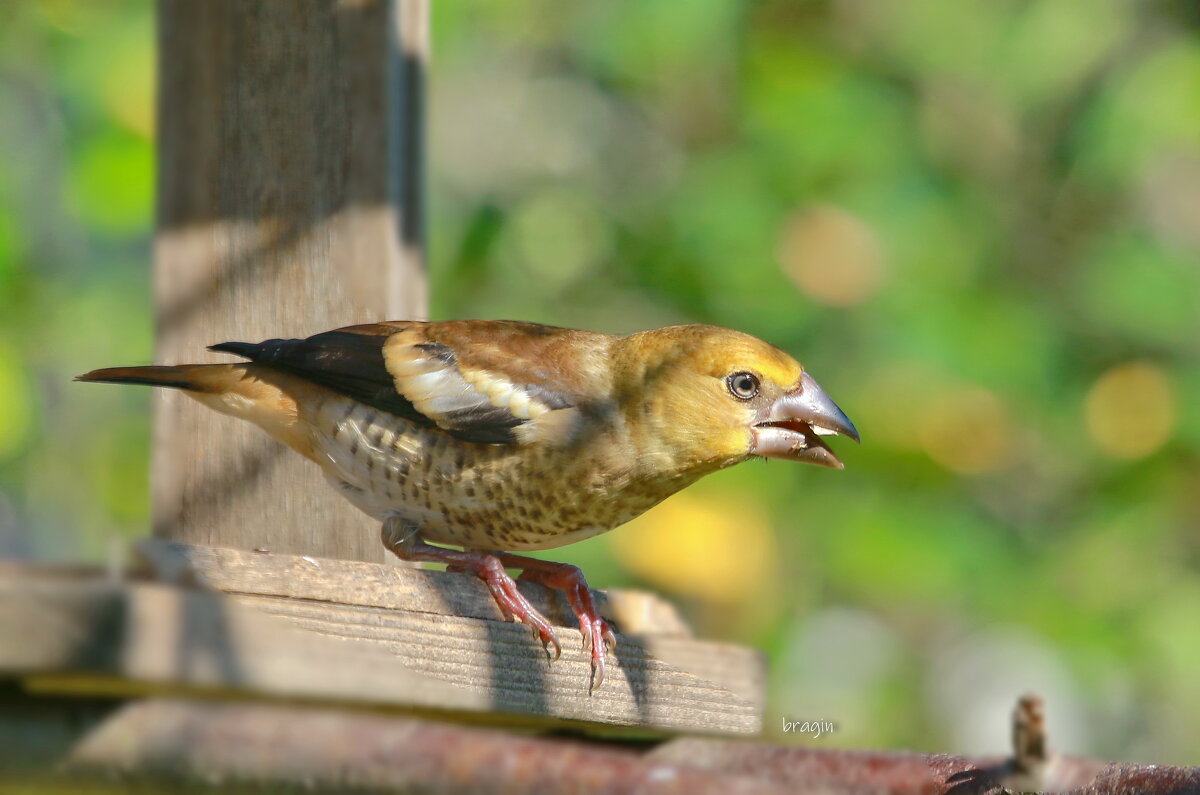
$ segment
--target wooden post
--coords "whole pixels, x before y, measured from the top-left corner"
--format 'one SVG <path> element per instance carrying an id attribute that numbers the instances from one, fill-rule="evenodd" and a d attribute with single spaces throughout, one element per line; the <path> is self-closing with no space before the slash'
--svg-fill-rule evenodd
<path id="1" fill-rule="evenodd" d="M 425 60 L 427 0 L 309 0 L 300 4 L 257 0 L 159 0 L 158 218 L 153 262 L 158 363 L 229 361 L 230 356 L 207 353 L 205 346 L 222 341 L 302 336 L 350 323 L 425 317 L 426 292 L 421 250 L 421 90 Z M 377 527 L 324 484 L 316 469 L 251 426 L 206 410 L 181 395 L 163 390 L 156 394 L 153 503 L 155 535 L 179 541 L 374 561 L 385 559 Z"/>

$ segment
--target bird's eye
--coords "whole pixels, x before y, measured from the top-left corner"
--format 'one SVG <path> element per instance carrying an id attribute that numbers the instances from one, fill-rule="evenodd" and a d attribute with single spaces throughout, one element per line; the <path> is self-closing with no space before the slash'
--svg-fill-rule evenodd
<path id="1" fill-rule="evenodd" d="M 759 393 L 759 380 L 754 374 L 746 372 L 739 372 L 731 375 L 727 378 L 727 382 L 730 392 L 736 397 L 743 400 L 747 400 L 752 398 Z"/>

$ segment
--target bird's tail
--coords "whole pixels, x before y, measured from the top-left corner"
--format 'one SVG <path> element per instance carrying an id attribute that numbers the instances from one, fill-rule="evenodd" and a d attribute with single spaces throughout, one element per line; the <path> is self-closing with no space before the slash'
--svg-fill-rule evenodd
<path id="1" fill-rule="evenodd" d="M 177 389 L 204 394 L 220 394 L 231 390 L 245 373 L 244 365 L 211 364 L 206 365 L 156 366 L 135 366 L 98 369 L 75 377 L 75 381 L 138 384 Z"/>
<path id="2" fill-rule="evenodd" d="M 256 424 L 274 438 L 283 442 L 307 457 L 314 458 L 311 436 L 299 420 L 299 402 L 311 396 L 314 388 L 286 374 L 275 372 L 251 363 L 232 364 L 197 364 L 173 366 L 137 366 L 100 369 L 78 376 L 75 381 L 139 384 L 183 390 L 186 395 L 215 410 Z"/>

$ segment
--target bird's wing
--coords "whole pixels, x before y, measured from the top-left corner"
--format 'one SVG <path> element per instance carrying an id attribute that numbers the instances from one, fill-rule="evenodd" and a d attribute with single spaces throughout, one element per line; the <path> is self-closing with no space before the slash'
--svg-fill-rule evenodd
<path id="1" fill-rule="evenodd" d="M 385 411 L 443 431 L 463 441 L 491 444 L 526 444 L 547 441 L 568 441 L 582 406 L 597 395 L 610 336 L 514 321 L 450 321 L 437 323 L 393 322 L 346 327 L 299 340 L 269 340 L 260 344 L 226 343 L 212 347 L 247 357 L 259 364 L 285 371 Z"/>
<path id="2" fill-rule="evenodd" d="M 605 392 L 598 382 L 606 371 L 605 358 L 611 338 L 605 335 L 515 321 L 450 321 L 410 326 L 388 338 L 383 349 L 385 363 L 399 393 L 405 396 L 420 413 L 450 434 L 471 441 L 495 443 L 529 443 L 558 439 L 563 442 L 583 406 Z"/>

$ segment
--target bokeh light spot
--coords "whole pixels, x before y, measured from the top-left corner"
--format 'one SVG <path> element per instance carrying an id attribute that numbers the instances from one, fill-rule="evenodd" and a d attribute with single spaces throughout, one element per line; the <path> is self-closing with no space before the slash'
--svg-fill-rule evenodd
<path id="1" fill-rule="evenodd" d="M 115 132 L 92 140 L 79 152 L 69 180 L 72 203 L 82 219 L 96 228 L 115 234 L 128 234 L 145 230 L 152 216 L 154 176 L 154 151 L 146 140 Z"/>
<path id="2" fill-rule="evenodd" d="M 754 598 L 768 588 L 768 581 L 777 576 L 775 565 L 777 551 L 772 526 L 767 516 L 748 501 L 699 496 L 683 491 L 609 536 L 615 556 L 628 569 L 656 586 L 705 601 L 734 605 Z"/>
<path id="3" fill-rule="evenodd" d="M 943 467 L 961 474 L 981 474 L 999 470 L 1009 464 L 1015 451 L 1014 438 L 1017 430 L 1003 401 L 995 394 L 981 387 L 966 386 L 947 389 L 932 399 L 917 417 L 917 435 L 925 452 Z"/>
<path id="4" fill-rule="evenodd" d="M 578 192 L 563 190 L 546 190 L 519 206 L 513 220 L 516 254 L 524 269 L 545 288 L 559 289 L 578 279 L 599 263 L 611 252 L 609 229 L 593 204 Z"/>
<path id="5" fill-rule="evenodd" d="M 1130 362 L 1110 368 L 1098 378 L 1089 391 L 1084 404 L 1084 419 L 1089 436 L 1101 451 L 1110 456 L 1121 459 L 1139 459 L 1156 452 L 1170 437 L 1176 425 L 1176 401 L 1173 387 L 1162 369 L 1148 362 Z"/>
<path id="6" fill-rule="evenodd" d="M 10 456 L 18 449 L 27 438 L 31 428 L 32 414 L 31 385 L 15 352 L 12 348 L 0 341 L 0 408 L 0 459 Z"/>
<path id="7" fill-rule="evenodd" d="M 143 138 L 153 138 L 155 119 L 155 57 L 152 41 L 143 41 L 134 46 L 128 46 L 117 49 L 110 60 L 100 88 L 106 109 L 127 129 Z"/>
<path id="8" fill-rule="evenodd" d="M 862 219 L 842 209 L 827 205 L 817 205 L 798 211 L 787 221 L 780 235 L 777 250 L 777 258 L 784 272 L 803 293 L 817 302 L 832 306 L 851 306 L 863 302 L 877 290 L 883 278 L 883 260 L 877 234 Z"/>

